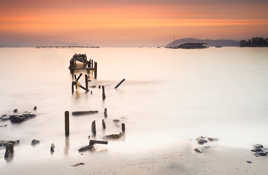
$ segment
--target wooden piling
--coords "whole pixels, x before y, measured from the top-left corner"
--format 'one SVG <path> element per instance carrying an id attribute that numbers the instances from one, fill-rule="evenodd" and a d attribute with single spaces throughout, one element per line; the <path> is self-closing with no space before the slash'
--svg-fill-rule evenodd
<path id="1" fill-rule="evenodd" d="M 121 125 L 122 129 L 122 133 L 125 133 L 125 123 L 122 123 Z"/>
<path id="2" fill-rule="evenodd" d="M 91 131 L 93 136 L 96 136 L 96 124 L 95 120 L 94 120 L 91 125 Z"/>
<path id="3" fill-rule="evenodd" d="M 74 92 L 74 82 L 72 82 L 72 95 Z"/>
<path id="4" fill-rule="evenodd" d="M 105 131 L 106 127 L 106 124 L 104 119 L 102 119 L 102 127 Z"/>
<path id="5" fill-rule="evenodd" d="M 69 135 L 69 111 L 65 111 L 65 136 L 68 137 Z"/>
<path id="6" fill-rule="evenodd" d="M 85 83 L 87 91 L 89 91 L 88 86 L 88 76 L 89 75 L 85 74 Z"/>
<path id="7" fill-rule="evenodd" d="M 126 79 L 123 79 L 113 88 L 117 89 Z"/>
<path id="8" fill-rule="evenodd" d="M 6 158 L 10 157 L 8 156 L 14 153 L 14 145 L 12 143 L 8 143 L 7 145 L 6 143 L 6 148 L 4 157 Z"/>
<path id="9" fill-rule="evenodd" d="M 94 62 L 94 79 L 97 79 L 97 62 Z"/>
<path id="10" fill-rule="evenodd" d="M 106 98 L 105 92 L 105 88 L 106 87 L 102 86 L 102 99 L 105 100 Z"/>
<path id="11" fill-rule="evenodd" d="M 108 116 L 107 112 L 107 108 L 105 108 L 104 111 L 104 117 L 107 118 Z"/>

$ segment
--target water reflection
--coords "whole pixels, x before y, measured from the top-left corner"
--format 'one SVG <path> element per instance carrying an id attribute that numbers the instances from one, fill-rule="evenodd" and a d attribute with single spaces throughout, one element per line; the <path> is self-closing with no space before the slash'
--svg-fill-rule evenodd
<path id="1" fill-rule="evenodd" d="M 69 137 L 65 137 L 65 145 L 64 152 L 65 156 L 68 156 L 70 147 L 70 138 Z"/>

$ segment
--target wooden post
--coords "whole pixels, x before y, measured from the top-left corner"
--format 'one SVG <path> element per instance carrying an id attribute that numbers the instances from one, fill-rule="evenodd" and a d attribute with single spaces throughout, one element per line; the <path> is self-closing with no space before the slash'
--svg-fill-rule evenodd
<path id="1" fill-rule="evenodd" d="M 105 131 L 106 127 L 105 120 L 103 118 L 102 120 L 102 127 Z"/>
<path id="2" fill-rule="evenodd" d="M 74 82 L 72 82 L 72 95 L 74 92 Z"/>
<path id="3" fill-rule="evenodd" d="M 68 137 L 69 135 L 69 111 L 65 111 L 65 136 Z"/>
<path id="4" fill-rule="evenodd" d="M 104 111 L 104 116 L 106 119 L 108 115 L 107 114 L 107 108 L 105 108 Z"/>
<path id="5" fill-rule="evenodd" d="M 117 89 L 125 80 L 126 79 L 123 79 L 113 88 Z"/>
<path id="6" fill-rule="evenodd" d="M 94 62 L 94 78 L 97 79 L 97 62 Z"/>
<path id="7" fill-rule="evenodd" d="M 121 125 L 122 129 L 122 133 L 125 133 L 125 123 L 122 123 Z"/>
<path id="8" fill-rule="evenodd" d="M 91 131 L 94 137 L 95 135 L 96 137 L 96 124 L 95 120 L 94 120 L 91 125 Z"/>
<path id="9" fill-rule="evenodd" d="M 102 86 L 102 99 L 105 100 L 106 98 L 105 92 L 105 88 L 106 87 Z"/>
<path id="10" fill-rule="evenodd" d="M 89 91 L 88 86 L 88 76 L 89 75 L 85 74 L 85 83 L 87 91 Z"/>

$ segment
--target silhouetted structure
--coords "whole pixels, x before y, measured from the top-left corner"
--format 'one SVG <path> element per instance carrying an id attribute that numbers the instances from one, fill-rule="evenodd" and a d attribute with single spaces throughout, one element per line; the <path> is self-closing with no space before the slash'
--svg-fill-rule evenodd
<path id="1" fill-rule="evenodd" d="M 266 38 L 258 37 L 254 37 L 254 38 L 247 40 L 241 40 L 240 43 L 240 47 L 268 47 L 268 38 L 264 39 Z"/>

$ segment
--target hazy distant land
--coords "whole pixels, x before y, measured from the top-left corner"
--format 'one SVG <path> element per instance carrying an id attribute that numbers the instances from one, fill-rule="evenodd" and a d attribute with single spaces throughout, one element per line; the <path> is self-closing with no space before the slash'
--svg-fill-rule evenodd
<path id="1" fill-rule="evenodd" d="M 173 41 L 169 43 L 164 47 L 169 48 L 176 48 L 180 45 L 186 43 L 205 43 L 209 45 L 207 46 L 223 46 L 227 47 L 225 46 L 239 47 L 240 45 L 239 41 L 233 40 L 223 40 L 225 39 L 219 40 L 204 39 L 190 38 L 181 38 L 183 39 L 178 39 Z"/>

